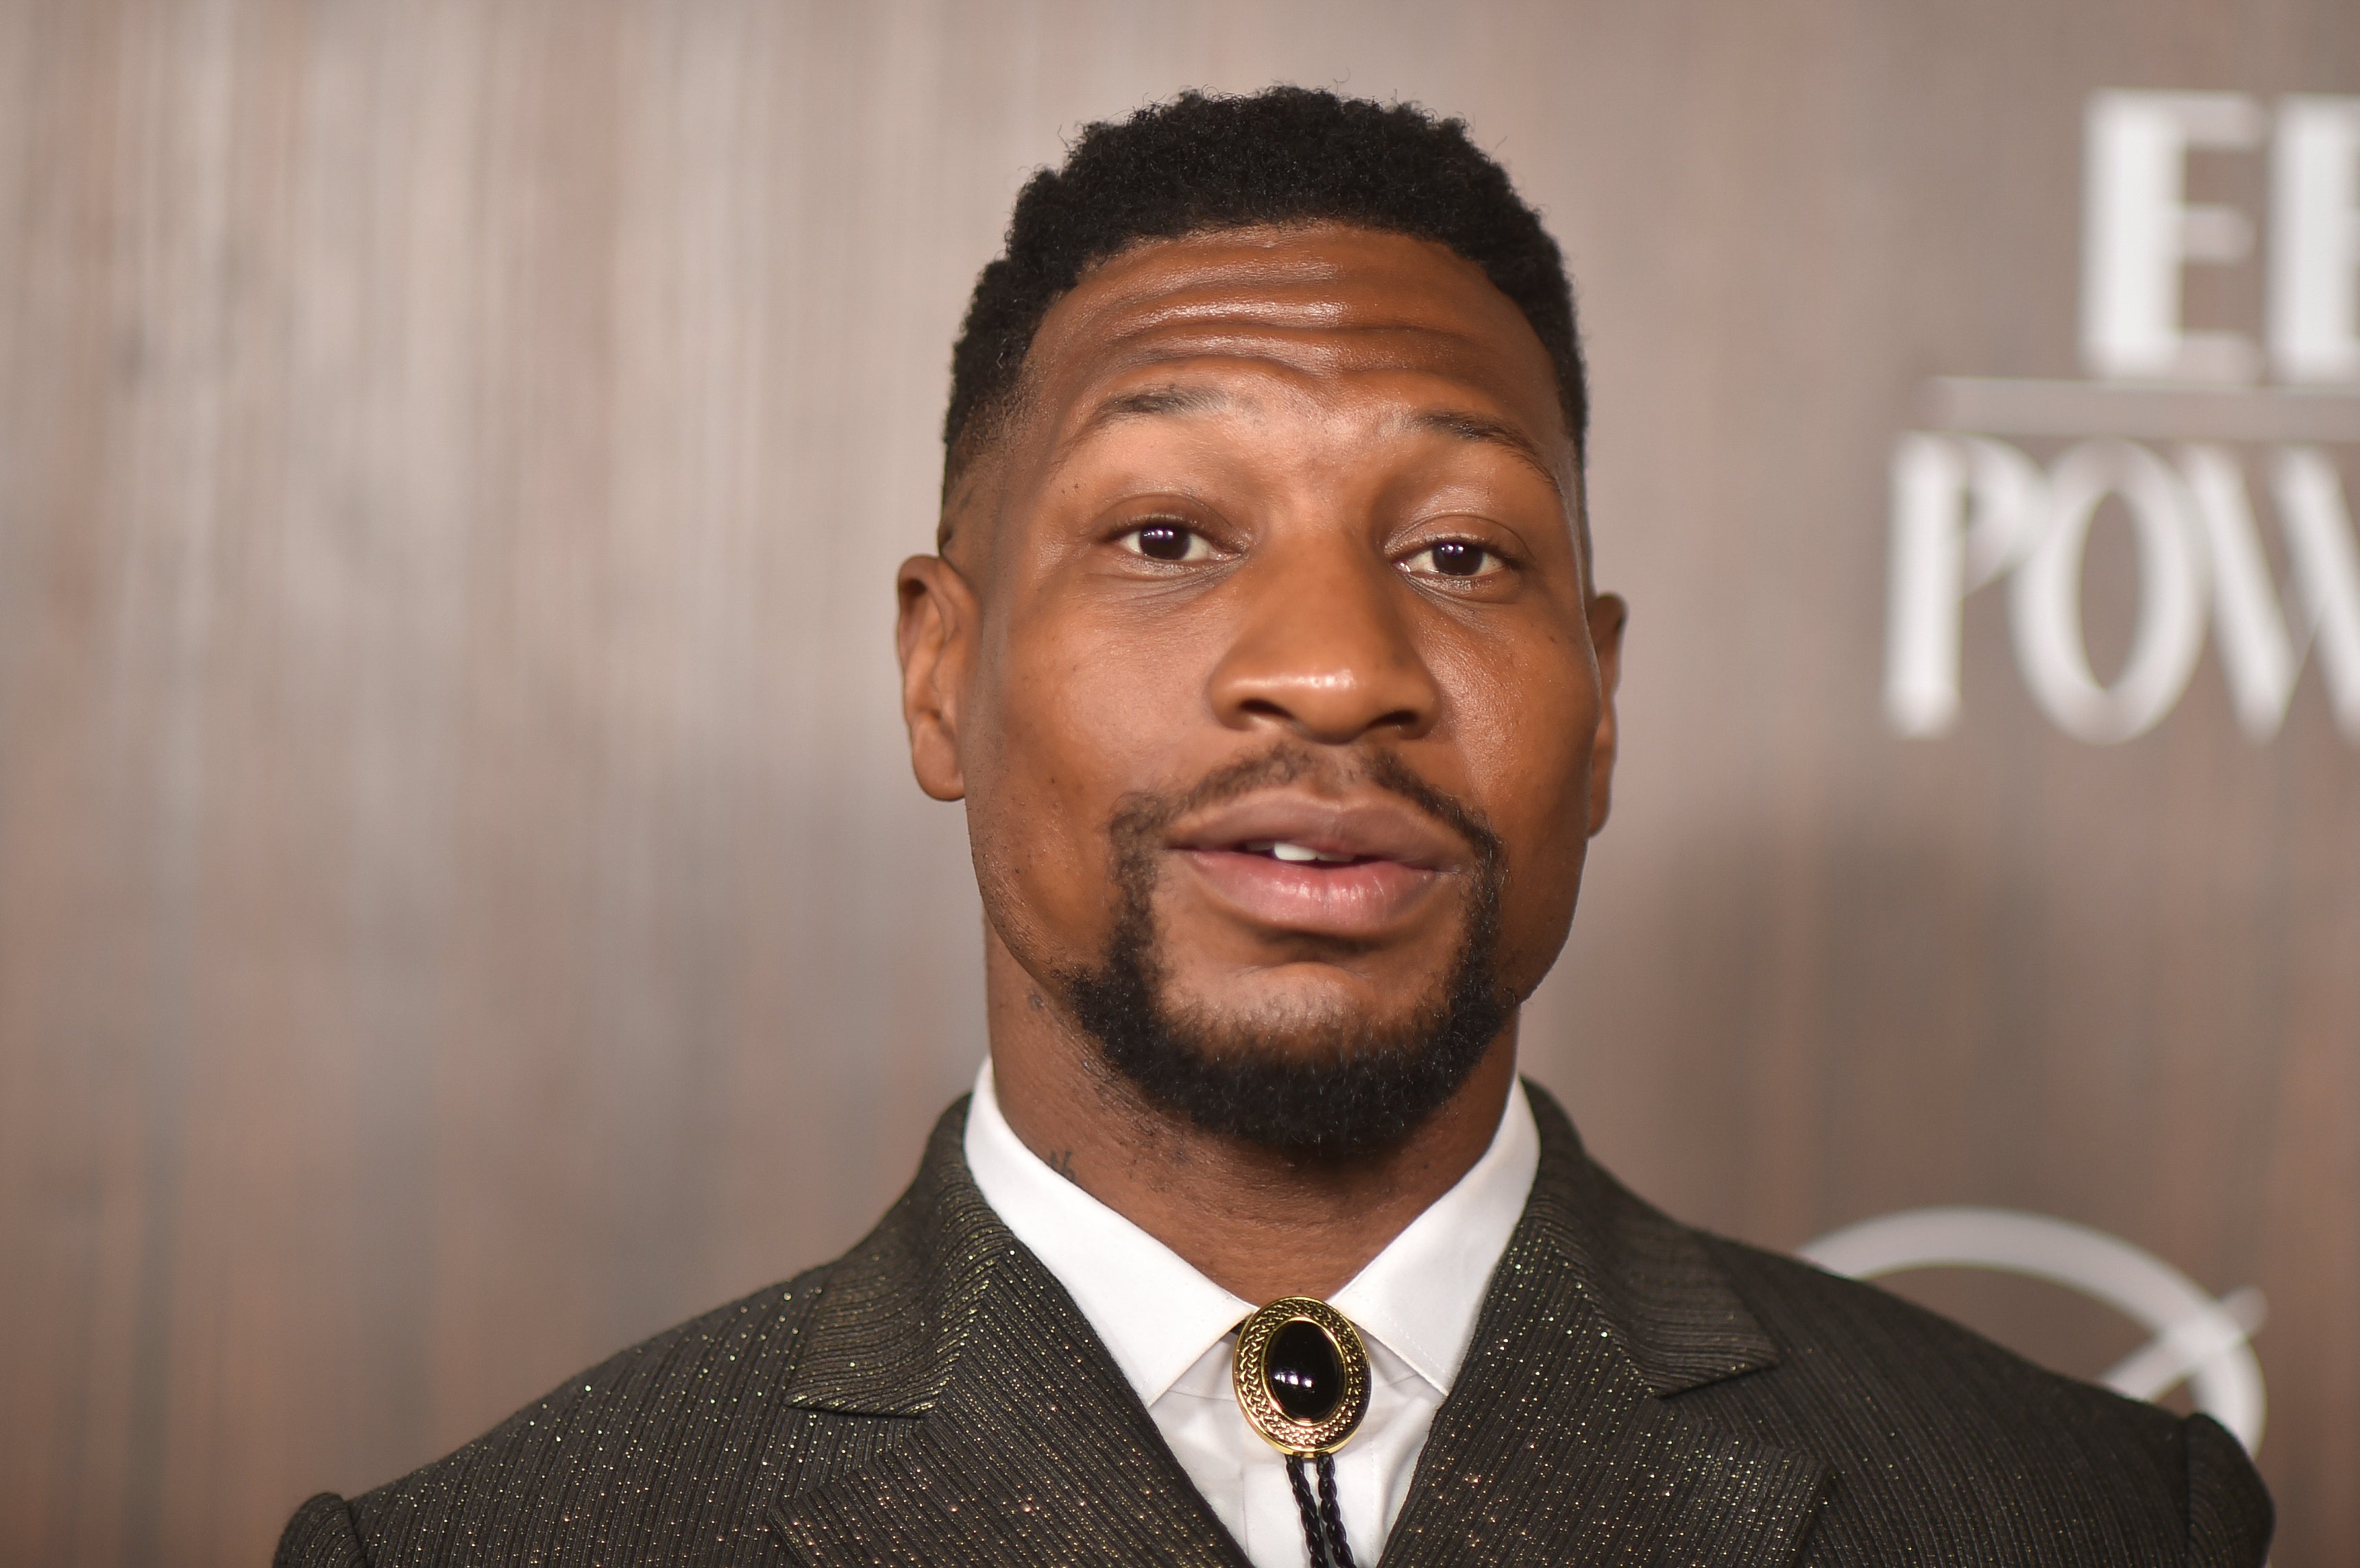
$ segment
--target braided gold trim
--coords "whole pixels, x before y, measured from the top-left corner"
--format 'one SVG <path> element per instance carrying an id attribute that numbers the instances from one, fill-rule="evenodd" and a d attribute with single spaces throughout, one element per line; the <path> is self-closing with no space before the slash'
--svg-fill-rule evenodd
<path id="1" fill-rule="evenodd" d="M 1370 1367 L 1365 1347 L 1356 1327 L 1344 1316 L 1316 1297 L 1284 1297 L 1257 1310 L 1240 1324 L 1233 1366 L 1233 1388 L 1248 1422 L 1264 1441 L 1284 1454 L 1308 1457 L 1335 1452 L 1348 1443 L 1366 1414 L 1370 1397 Z M 1278 1403 L 1266 1377 L 1269 1343 L 1281 1328 L 1301 1320 L 1319 1329 L 1336 1348 L 1343 1372 L 1343 1388 L 1336 1409 L 1323 1421 L 1309 1423 L 1290 1417 Z"/>

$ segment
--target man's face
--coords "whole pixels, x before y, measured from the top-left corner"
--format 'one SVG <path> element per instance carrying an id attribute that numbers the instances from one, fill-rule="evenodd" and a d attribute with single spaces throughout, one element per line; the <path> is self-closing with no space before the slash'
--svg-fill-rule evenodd
<path id="1" fill-rule="evenodd" d="M 1489 988 L 1485 1042 L 1555 959 L 1570 921 L 1587 842 L 1605 818 L 1621 604 L 1590 594 L 1576 540 L 1579 476 L 1549 360 L 1521 314 L 1471 264 L 1428 242 L 1328 225 L 1223 233 L 1142 245 L 1098 267 L 1051 310 L 1031 350 L 1018 405 L 956 511 L 948 565 L 924 557 L 903 569 L 901 639 L 915 767 L 931 794 L 967 800 L 975 864 L 992 933 L 1040 991 L 1099 1032 L 1112 966 L 1129 963 L 1139 997 L 1205 1050 L 1308 1070 L 1402 1048 Z"/>

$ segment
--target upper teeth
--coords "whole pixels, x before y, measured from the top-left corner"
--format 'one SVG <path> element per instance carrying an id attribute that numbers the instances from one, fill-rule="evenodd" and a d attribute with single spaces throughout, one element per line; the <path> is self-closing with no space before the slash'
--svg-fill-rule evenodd
<path id="1" fill-rule="evenodd" d="M 1266 844 L 1249 845 L 1250 850 L 1267 852 L 1279 860 L 1295 863 L 1347 863 L 1356 857 L 1348 854 L 1332 854 L 1289 842 L 1278 841 Z"/>

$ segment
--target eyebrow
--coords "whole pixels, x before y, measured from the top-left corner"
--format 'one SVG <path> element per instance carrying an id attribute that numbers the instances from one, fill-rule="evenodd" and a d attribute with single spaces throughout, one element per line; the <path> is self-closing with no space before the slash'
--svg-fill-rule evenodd
<path id="1" fill-rule="evenodd" d="M 1107 427 L 1132 419 L 1209 412 L 1231 406 L 1235 400 L 1222 388 L 1168 385 L 1117 394 L 1098 405 L 1070 440 L 1080 441 Z"/>
<path id="2" fill-rule="evenodd" d="M 1557 475 L 1538 446 L 1524 431 L 1508 423 L 1467 410 L 1424 410 L 1407 417 L 1404 422 L 1413 429 L 1431 431 L 1470 441 L 1491 443 L 1503 447 L 1535 471 L 1562 498 L 1563 489 Z"/>

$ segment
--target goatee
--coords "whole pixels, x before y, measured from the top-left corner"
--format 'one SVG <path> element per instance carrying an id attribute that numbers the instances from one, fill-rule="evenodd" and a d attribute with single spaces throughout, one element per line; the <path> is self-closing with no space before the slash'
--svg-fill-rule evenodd
<path id="1" fill-rule="evenodd" d="M 1436 991 L 1402 1016 L 1382 1021 L 1336 1016 L 1220 1020 L 1168 1001 L 1152 903 L 1164 830 L 1180 815 L 1248 791 L 1323 770 L 1317 757 L 1292 746 L 1223 770 L 1179 797 L 1132 797 L 1111 822 L 1119 914 L 1100 964 L 1062 977 L 1069 1003 L 1108 1063 L 1154 1105 L 1208 1131 L 1294 1157 L 1347 1159 L 1398 1145 L 1453 1096 L 1511 1018 L 1517 1001 L 1497 975 L 1503 859 L 1499 839 L 1474 810 L 1425 783 L 1389 753 L 1370 754 L 1353 777 L 1400 797 L 1453 829 L 1472 849 L 1459 943 Z"/>

